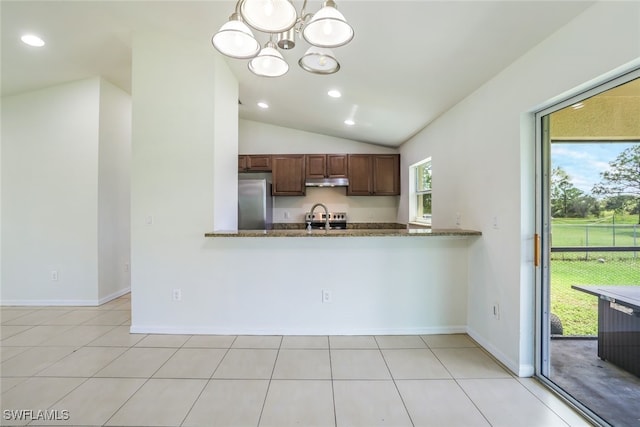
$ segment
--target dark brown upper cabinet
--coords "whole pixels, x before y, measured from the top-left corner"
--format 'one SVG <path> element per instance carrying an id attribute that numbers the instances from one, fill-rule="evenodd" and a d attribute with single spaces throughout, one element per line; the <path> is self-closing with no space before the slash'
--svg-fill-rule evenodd
<path id="1" fill-rule="evenodd" d="M 309 154 L 305 156 L 306 170 L 306 178 L 314 179 L 331 178 L 347 178 L 348 163 L 346 154 Z"/>
<path id="2" fill-rule="evenodd" d="M 383 155 L 381 154 L 350 154 L 348 157 L 348 164 L 349 186 L 347 190 L 348 195 L 378 196 L 387 195 L 400 195 L 400 159 L 398 154 Z"/>
<path id="3" fill-rule="evenodd" d="M 271 172 L 272 170 L 271 159 L 272 155 L 238 155 L 238 172 Z"/>
<path id="4" fill-rule="evenodd" d="M 272 196 L 305 196 L 305 155 L 274 155 L 271 157 L 272 167 Z"/>

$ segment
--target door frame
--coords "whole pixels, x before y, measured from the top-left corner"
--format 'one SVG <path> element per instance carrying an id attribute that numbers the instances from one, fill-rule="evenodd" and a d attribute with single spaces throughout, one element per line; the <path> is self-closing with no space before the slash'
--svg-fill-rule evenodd
<path id="1" fill-rule="evenodd" d="M 550 303 L 550 254 L 551 244 L 550 201 L 548 197 L 550 190 L 551 159 L 550 155 L 551 143 L 546 127 L 542 124 L 547 121 L 550 114 L 632 80 L 640 78 L 640 67 L 636 61 L 633 65 L 616 73 L 612 72 L 587 87 L 575 91 L 571 94 L 561 97 L 551 104 L 535 113 L 535 220 L 535 231 L 538 242 L 539 264 L 535 271 L 535 376 L 544 384 L 553 390 L 582 412 L 588 418 L 600 425 L 607 425 L 606 421 L 602 419 L 576 399 L 554 383 L 548 376 L 550 364 L 549 355 L 550 327 L 549 323 Z"/>

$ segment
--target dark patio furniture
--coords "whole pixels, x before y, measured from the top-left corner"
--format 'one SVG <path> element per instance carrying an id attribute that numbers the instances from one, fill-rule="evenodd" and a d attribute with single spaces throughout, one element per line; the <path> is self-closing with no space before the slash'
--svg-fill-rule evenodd
<path id="1" fill-rule="evenodd" d="M 604 285 L 594 286 L 573 285 L 572 288 L 598 297 L 598 357 L 608 361 L 635 375 L 640 377 L 640 286 L 608 286 Z"/>

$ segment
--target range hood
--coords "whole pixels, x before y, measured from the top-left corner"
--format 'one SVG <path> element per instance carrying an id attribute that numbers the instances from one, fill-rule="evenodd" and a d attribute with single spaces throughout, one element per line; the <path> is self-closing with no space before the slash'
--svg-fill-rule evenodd
<path id="1" fill-rule="evenodd" d="M 310 187 L 345 187 L 349 185 L 349 182 L 348 178 L 307 178 L 305 182 L 305 186 Z"/>

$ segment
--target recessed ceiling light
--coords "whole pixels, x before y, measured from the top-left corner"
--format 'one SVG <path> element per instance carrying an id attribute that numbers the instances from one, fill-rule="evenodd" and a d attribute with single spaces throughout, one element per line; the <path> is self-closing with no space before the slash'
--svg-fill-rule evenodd
<path id="1" fill-rule="evenodd" d="M 43 40 L 39 37 L 35 35 L 31 34 L 26 34 L 21 37 L 22 41 L 26 44 L 30 46 L 37 47 L 41 47 L 45 44 Z"/>
<path id="2" fill-rule="evenodd" d="M 263 102 L 258 102 L 258 104 L 257 104 L 260 108 L 265 109 L 269 108 L 269 105 L 267 103 Z"/>
<path id="3" fill-rule="evenodd" d="M 328 91 L 328 95 L 331 97 L 336 98 L 340 98 L 341 96 L 341 92 L 338 90 L 333 89 L 333 90 Z"/>
<path id="4" fill-rule="evenodd" d="M 348 119 L 344 121 L 344 125 L 345 124 L 349 126 L 351 126 L 355 125 L 355 123 L 352 119 Z"/>

